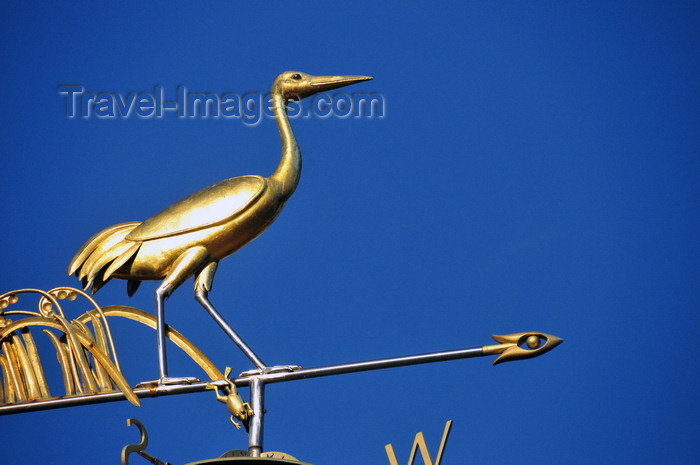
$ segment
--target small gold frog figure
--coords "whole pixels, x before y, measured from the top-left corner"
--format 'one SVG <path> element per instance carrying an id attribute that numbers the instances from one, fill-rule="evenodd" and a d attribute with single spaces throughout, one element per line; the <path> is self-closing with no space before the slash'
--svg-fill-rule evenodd
<path id="1" fill-rule="evenodd" d="M 224 395 L 219 391 L 218 387 L 210 384 L 207 387 L 207 389 L 216 389 L 216 399 L 226 404 L 228 410 L 231 414 L 230 420 L 238 430 L 241 426 L 241 424 L 236 422 L 234 418 L 237 418 L 247 424 L 247 419 L 255 414 L 249 403 L 244 402 L 238 393 L 234 382 L 229 379 L 229 376 L 232 370 L 231 366 L 226 368 L 224 375 L 228 383 L 228 395 Z"/>

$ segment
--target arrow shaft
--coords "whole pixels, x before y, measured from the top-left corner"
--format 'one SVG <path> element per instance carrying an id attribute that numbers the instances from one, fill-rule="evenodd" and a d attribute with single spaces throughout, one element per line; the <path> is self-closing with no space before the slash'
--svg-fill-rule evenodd
<path id="1" fill-rule="evenodd" d="M 237 387 L 248 386 L 251 379 L 256 378 L 261 380 L 266 384 L 335 375 L 412 365 L 478 357 L 486 355 L 482 347 L 443 351 L 416 355 L 402 356 L 319 367 L 286 372 L 265 373 L 239 377 L 234 381 Z"/>

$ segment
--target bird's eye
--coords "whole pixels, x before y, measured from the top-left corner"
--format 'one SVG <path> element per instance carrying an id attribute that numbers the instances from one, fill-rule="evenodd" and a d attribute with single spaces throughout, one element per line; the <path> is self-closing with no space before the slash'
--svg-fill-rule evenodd
<path id="1" fill-rule="evenodd" d="M 296 80 L 299 80 L 303 77 L 298 73 L 296 73 L 291 77 Z"/>

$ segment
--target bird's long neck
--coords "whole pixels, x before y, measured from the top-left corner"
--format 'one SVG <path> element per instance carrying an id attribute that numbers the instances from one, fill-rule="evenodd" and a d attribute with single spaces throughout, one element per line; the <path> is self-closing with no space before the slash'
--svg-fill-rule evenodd
<path id="1" fill-rule="evenodd" d="M 302 162 L 301 155 L 298 145 L 290 125 L 286 110 L 286 102 L 280 94 L 273 93 L 272 98 L 274 107 L 274 111 L 282 143 L 282 154 L 280 162 L 277 168 L 268 179 L 277 185 L 280 193 L 285 199 L 292 195 L 298 184 L 300 178 Z"/>

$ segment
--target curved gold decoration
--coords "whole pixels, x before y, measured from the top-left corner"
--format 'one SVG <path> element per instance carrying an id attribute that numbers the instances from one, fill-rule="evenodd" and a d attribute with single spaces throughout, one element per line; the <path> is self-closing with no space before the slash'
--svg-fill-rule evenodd
<path id="1" fill-rule="evenodd" d="M 124 306 L 113 306 L 101 307 L 83 291 L 66 287 L 58 287 L 47 292 L 36 289 L 20 289 L 0 295 L 0 391 L 0 405 L 22 403 L 55 399 L 50 391 L 31 328 L 41 328 L 53 345 L 61 371 L 66 396 L 82 396 L 121 390 L 129 401 L 136 406 L 140 405 L 140 401 L 123 376 L 116 354 L 115 344 L 107 317 L 123 317 L 156 330 L 156 317 L 138 309 Z M 166 336 L 201 368 L 211 380 L 221 380 L 227 378 L 197 347 L 174 329 L 166 326 Z M 67 318 L 60 300 L 76 301 L 80 296 L 94 307 L 70 322 Z M 14 309 L 22 294 L 33 294 L 39 297 L 38 310 Z M 231 402 L 239 401 L 244 406 L 233 385 L 228 394 Z"/>
<path id="2" fill-rule="evenodd" d="M 526 359 L 536 357 L 549 351 L 559 345 L 564 340 L 558 337 L 544 333 L 534 332 L 523 332 L 506 335 L 493 335 L 492 338 L 501 344 L 485 346 L 481 347 L 485 355 L 500 354 L 500 356 L 494 360 L 493 365 L 508 361 Z"/>
<path id="3" fill-rule="evenodd" d="M 197 347 L 176 330 L 169 326 L 166 326 L 166 335 L 172 342 L 184 352 L 213 380 L 225 379 L 224 375 Z M 130 319 L 145 325 L 153 329 L 157 327 L 156 317 L 146 312 L 132 307 L 116 305 L 103 307 L 102 309 L 106 316 L 116 316 Z M 77 319 L 85 319 L 85 314 Z"/>
<path id="4" fill-rule="evenodd" d="M 129 418 L 126 422 L 127 426 L 136 425 L 140 433 L 140 440 L 138 444 L 130 444 L 123 447 L 121 454 L 121 465 L 129 465 L 129 455 L 135 453 L 146 459 L 154 465 L 169 465 L 169 463 L 162 461 L 146 452 L 144 451 L 148 445 L 148 435 L 145 426 L 138 420 L 134 418 Z"/>
<path id="5" fill-rule="evenodd" d="M 38 289 L 20 289 L 0 295 L 0 360 L 4 383 L 0 403 L 12 403 L 44 400 L 52 398 L 33 336 L 30 331 L 32 327 L 41 327 L 54 346 L 61 369 L 66 395 L 82 395 L 121 390 L 129 401 L 138 406 L 140 402 L 121 373 L 109 324 L 103 311 L 92 298 L 82 291 L 73 288 L 59 287 L 46 292 Z M 68 321 L 59 300 L 75 301 L 79 297 L 86 299 L 94 308 L 85 313 L 83 321 Z M 19 302 L 21 293 L 39 295 L 38 311 L 9 309 Z M 16 321 L 9 318 L 15 316 L 24 317 Z"/>

